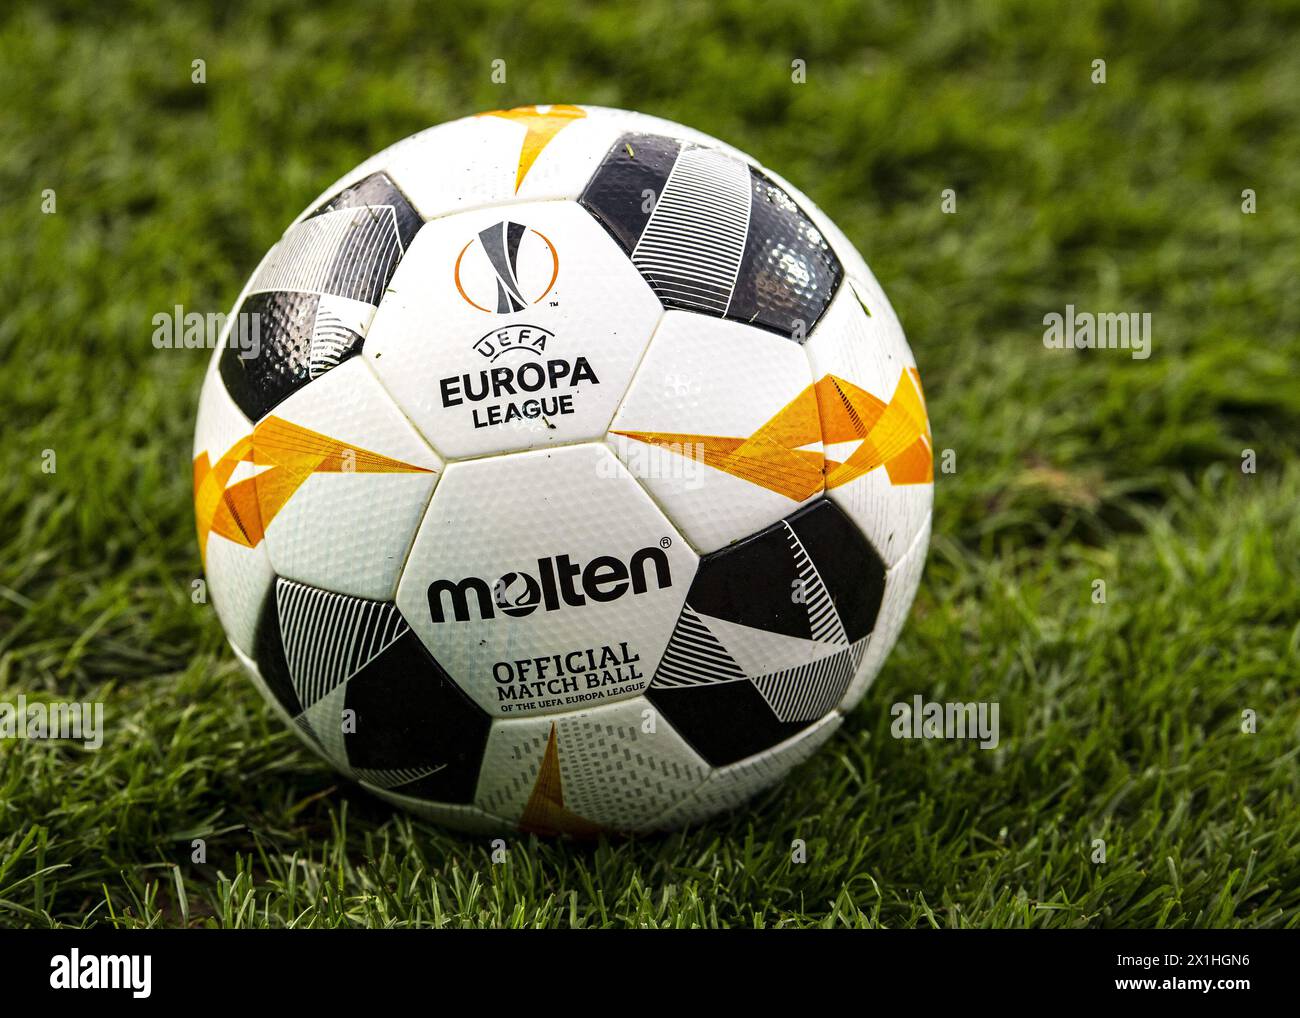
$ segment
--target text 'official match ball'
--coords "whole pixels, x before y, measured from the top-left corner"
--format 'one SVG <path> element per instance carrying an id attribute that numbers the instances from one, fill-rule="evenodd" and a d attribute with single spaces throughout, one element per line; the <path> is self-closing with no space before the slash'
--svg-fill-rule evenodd
<path id="1" fill-rule="evenodd" d="M 337 769 L 383 798 L 453 827 L 587 835 L 672 828 L 738 805 L 811 755 L 861 697 L 897 638 L 918 583 L 928 544 L 933 482 L 931 437 L 915 362 L 885 295 L 855 248 L 809 199 L 743 153 L 686 127 L 632 112 L 556 104 L 487 113 L 429 129 L 384 151 L 342 178 L 293 223 L 249 279 L 204 382 L 193 449 L 198 535 L 214 605 L 241 663 L 294 729 Z"/>

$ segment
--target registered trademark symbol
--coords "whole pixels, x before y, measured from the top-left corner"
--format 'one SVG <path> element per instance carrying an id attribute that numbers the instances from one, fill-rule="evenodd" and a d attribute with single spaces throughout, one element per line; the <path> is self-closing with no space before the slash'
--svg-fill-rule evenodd
<path id="1" fill-rule="evenodd" d="M 669 537 L 664 537 L 659 541 L 661 548 L 668 549 L 672 544 L 672 539 Z"/>

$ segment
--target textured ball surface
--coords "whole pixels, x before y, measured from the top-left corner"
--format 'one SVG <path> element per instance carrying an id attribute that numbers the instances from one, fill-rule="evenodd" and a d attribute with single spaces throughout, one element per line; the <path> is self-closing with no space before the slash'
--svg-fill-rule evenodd
<path id="1" fill-rule="evenodd" d="M 560 105 L 484 113 L 426 130 L 376 155 L 335 184 L 292 224 L 246 284 L 204 382 L 194 444 L 196 518 L 211 596 L 233 648 L 260 689 L 298 733 L 336 768 L 383 798 L 456 828 L 584 835 L 672 828 L 738 805 L 809 757 L 859 701 L 898 636 L 918 584 L 928 543 L 933 481 L 930 431 L 915 363 L 890 304 L 853 245 L 804 195 L 736 149 L 675 123 L 620 110 Z"/>

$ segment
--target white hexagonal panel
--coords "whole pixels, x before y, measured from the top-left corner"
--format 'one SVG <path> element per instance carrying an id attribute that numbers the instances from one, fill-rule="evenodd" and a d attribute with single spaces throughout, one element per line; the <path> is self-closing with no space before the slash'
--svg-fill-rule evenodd
<path id="1" fill-rule="evenodd" d="M 813 370 L 823 433 L 827 492 L 865 532 L 888 566 L 898 561 L 930 518 L 933 496 L 933 448 L 927 413 L 913 356 L 896 324 L 870 311 L 852 281 L 846 281 L 805 345 Z"/>
<path id="2" fill-rule="evenodd" d="M 433 655 L 464 691 L 496 718 L 568 711 L 640 694 L 654 674 L 698 565 L 698 556 L 606 446 L 596 443 L 449 464 L 425 515 L 397 592 L 398 607 Z"/>
<path id="3" fill-rule="evenodd" d="M 495 721 L 489 734 L 474 804 L 490 813 L 507 818 L 522 830 L 543 834 L 591 836 L 604 832 L 632 832 L 655 828 L 663 815 L 704 783 L 710 769 L 644 698 L 636 699 L 555 717 Z"/>
<path id="4" fill-rule="evenodd" d="M 371 326 L 363 353 L 395 400 L 443 456 L 454 460 L 602 437 L 662 314 L 662 306 L 622 250 L 582 208 L 570 201 L 520 204 L 465 213 L 427 223 L 398 267 Z"/>
<path id="5" fill-rule="evenodd" d="M 255 427 L 253 434 L 258 494 L 271 564 L 279 576 L 339 593 L 375 600 L 392 600 L 411 543 L 442 468 L 442 463 L 393 403 L 362 359 L 353 357 L 291 395 Z"/>
<path id="6" fill-rule="evenodd" d="M 808 360 L 799 344 L 776 333 L 734 322 L 681 311 L 668 311 L 611 426 L 608 440 L 626 466 L 648 489 L 699 553 L 707 553 L 754 533 L 790 514 L 823 491 L 823 463 L 820 421 Z"/>

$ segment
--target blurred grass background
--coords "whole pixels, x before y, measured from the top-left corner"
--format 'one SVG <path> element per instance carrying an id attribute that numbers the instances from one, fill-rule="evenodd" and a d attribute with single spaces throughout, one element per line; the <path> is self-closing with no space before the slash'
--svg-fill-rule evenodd
<path id="1" fill-rule="evenodd" d="M 59 744 L 0 743 L 0 925 L 176 924 L 1300 926 L 1298 774 L 1300 326 L 1300 6 L 1294 3 L 681 3 L 392 4 L 286 3 L 10 4 L 0 16 L 0 466 L 0 698 L 104 699 L 109 735 L 97 754 Z M 190 507 L 190 437 L 205 352 L 154 350 L 151 317 L 174 307 L 223 312 L 282 228 L 329 182 L 371 153 L 434 122 L 537 101 L 625 106 L 688 123 L 748 151 L 807 191 L 860 247 L 902 318 L 926 384 L 937 449 L 955 452 L 957 472 L 937 476 L 934 548 L 910 624 L 870 695 L 824 752 L 752 808 L 675 836 L 590 846 L 512 839 L 507 863 L 492 865 L 489 845 L 393 813 L 312 759 L 239 675 L 211 609 L 189 599 L 199 568 Z M 1002 746 L 900 742 L 889 737 L 889 705 L 914 695 L 1001 702 Z M 1153 314 L 1153 356 L 1044 350 L 1042 316 L 1065 307 Z M 808 863 L 790 862 L 793 838 L 808 842 Z M 942 189 L 955 189 L 957 214 L 940 213 Z M 807 61 L 807 83 L 791 83 L 792 60 Z M 506 60 L 507 83 L 491 83 L 492 60 Z M 206 60 L 206 84 L 191 83 L 192 60 Z M 207 863 L 190 861 L 196 837 L 207 840 Z M 1258 212 L 1242 214 L 1243 189 L 1255 190 Z M 41 213 L 44 189 L 56 191 L 57 213 Z M 58 473 L 42 473 L 43 450 L 55 450 Z M 1107 604 L 1090 601 L 1097 578 L 1107 581 Z M 1106 60 L 1106 83 L 1091 82 L 1093 60 Z"/>

